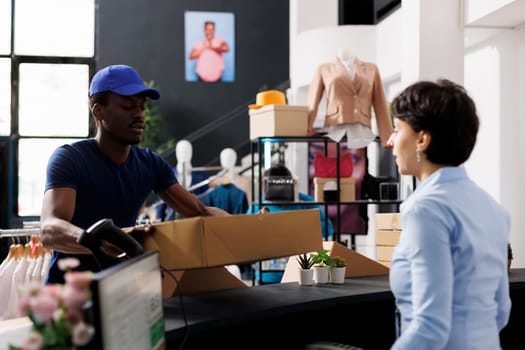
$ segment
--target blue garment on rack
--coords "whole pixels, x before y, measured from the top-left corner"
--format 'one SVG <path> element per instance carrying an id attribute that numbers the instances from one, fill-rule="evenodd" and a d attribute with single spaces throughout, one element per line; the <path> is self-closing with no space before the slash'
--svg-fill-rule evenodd
<path id="1" fill-rule="evenodd" d="M 161 221 L 167 221 L 175 219 L 175 214 L 173 210 L 165 203 L 163 202 L 156 207 L 156 211 L 157 219 Z M 190 186 L 192 186 L 201 182 L 208 179 L 208 174 L 204 171 L 191 171 L 192 180 Z M 196 195 L 206 192 L 209 188 L 208 184 L 207 184 L 192 191 Z M 177 171 L 176 167 L 173 167 L 172 170 L 175 176 L 177 175 Z"/>
<path id="2" fill-rule="evenodd" d="M 333 225 L 330 219 L 331 218 L 327 218 L 325 210 L 319 205 L 300 204 L 302 203 L 298 202 L 297 203 L 283 205 L 277 204 L 265 204 L 262 206 L 268 208 L 272 212 L 278 212 L 294 210 L 300 210 L 316 208 L 320 209 L 320 214 L 322 230 L 323 237 L 328 240 L 332 238 L 333 234 Z M 299 192 L 298 197 L 299 201 L 306 202 L 314 202 L 314 197 L 304 193 Z M 256 202 L 248 209 L 247 213 L 251 214 L 255 213 L 259 211 L 259 206 Z"/>
<path id="3" fill-rule="evenodd" d="M 240 189 L 232 183 L 225 184 L 222 184 L 208 193 L 203 199 L 203 201 L 206 205 L 220 208 L 231 214 L 244 214 L 248 209 L 248 201 L 246 192 Z"/>

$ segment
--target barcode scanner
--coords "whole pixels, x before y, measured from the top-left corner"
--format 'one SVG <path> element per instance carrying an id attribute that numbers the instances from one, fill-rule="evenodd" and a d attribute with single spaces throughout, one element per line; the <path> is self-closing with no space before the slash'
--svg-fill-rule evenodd
<path id="1" fill-rule="evenodd" d="M 77 242 L 81 245 L 91 250 L 99 264 L 101 269 L 107 268 L 115 265 L 129 258 L 144 254 L 144 249 L 131 235 L 127 234 L 114 224 L 112 220 L 106 218 L 98 221 L 92 225 L 78 237 Z M 110 254 L 103 246 L 104 241 L 110 243 L 125 252 L 119 255 Z"/>

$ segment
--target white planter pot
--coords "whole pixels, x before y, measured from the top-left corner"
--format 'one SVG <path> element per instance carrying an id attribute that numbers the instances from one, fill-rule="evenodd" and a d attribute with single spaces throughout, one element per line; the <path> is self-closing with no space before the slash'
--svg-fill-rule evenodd
<path id="1" fill-rule="evenodd" d="M 327 267 L 319 267 L 315 266 L 317 267 L 313 267 L 314 271 L 314 277 L 315 283 L 329 283 L 329 268 Z"/>
<path id="2" fill-rule="evenodd" d="M 330 270 L 330 280 L 332 284 L 343 284 L 345 280 L 345 277 L 346 267 L 332 267 L 328 270 Z"/>
<path id="3" fill-rule="evenodd" d="M 299 279 L 298 283 L 301 285 L 313 285 L 314 281 L 314 270 L 312 269 L 305 269 L 299 268 Z"/>

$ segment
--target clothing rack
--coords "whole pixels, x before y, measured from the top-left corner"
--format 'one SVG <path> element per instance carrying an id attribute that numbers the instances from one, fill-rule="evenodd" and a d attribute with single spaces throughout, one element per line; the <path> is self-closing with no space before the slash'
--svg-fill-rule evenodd
<path id="1" fill-rule="evenodd" d="M 191 192 L 210 183 L 219 178 L 225 175 L 228 171 L 227 169 L 223 169 L 214 175 L 209 177 L 209 178 L 198 183 L 190 187 L 190 188 L 187 190 Z"/>
<path id="2" fill-rule="evenodd" d="M 0 238 L 9 237 L 22 237 L 36 235 L 40 235 L 40 228 L 23 228 L 19 229 L 0 229 Z"/>

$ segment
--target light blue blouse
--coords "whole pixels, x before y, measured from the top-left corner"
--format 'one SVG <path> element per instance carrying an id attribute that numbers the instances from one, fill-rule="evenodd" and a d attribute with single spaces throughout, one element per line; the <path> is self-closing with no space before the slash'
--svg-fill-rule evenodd
<path id="1" fill-rule="evenodd" d="M 402 231 L 399 242 L 393 253 L 390 274 L 390 285 L 396 299 L 396 305 L 401 313 L 401 335 L 393 344 L 392 349 L 414 350 L 433 349 L 500 349 L 499 332 L 508 322 L 511 306 L 507 266 L 507 245 L 509 241 L 510 217 L 504 208 L 482 189 L 469 179 L 463 167 L 447 167 L 439 170 L 423 181 L 407 200 L 401 205 Z"/>

